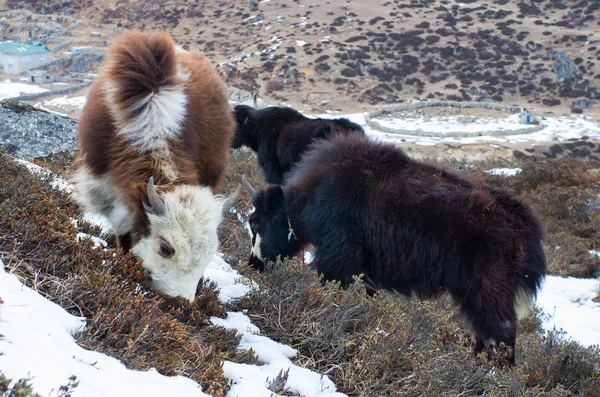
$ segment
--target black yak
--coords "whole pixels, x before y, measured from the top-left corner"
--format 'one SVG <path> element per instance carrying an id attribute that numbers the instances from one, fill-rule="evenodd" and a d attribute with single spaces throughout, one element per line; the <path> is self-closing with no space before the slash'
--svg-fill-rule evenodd
<path id="1" fill-rule="evenodd" d="M 283 184 L 289 172 L 299 160 L 301 156 L 316 139 L 325 139 L 333 133 L 343 133 L 347 134 L 356 133 L 364 134 L 362 127 L 345 118 L 331 119 L 316 118 L 312 119 L 289 107 L 279 107 L 275 106 L 257 109 L 244 105 L 236 105 L 235 110 L 235 117 L 237 126 L 232 145 L 234 149 L 247 146 L 257 153 L 258 161 L 264 172 L 266 181 L 273 184 Z"/>
<path id="2" fill-rule="evenodd" d="M 546 264 L 541 242 L 543 234 L 541 223 L 531 209 L 510 191 L 481 183 L 455 172 L 411 159 L 401 150 L 390 144 L 375 142 L 364 136 L 356 135 L 349 137 L 334 137 L 316 142 L 297 165 L 285 186 L 269 185 L 258 191 L 254 190 L 244 177 L 243 181 L 252 198 L 255 211 L 249 218 L 253 249 L 250 264 L 263 266 L 263 261 L 274 261 L 277 256 L 290 257 L 298 254 L 304 244 L 312 244 L 316 249 L 313 265 L 325 280 L 338 280 L 346 288 L 355 275 L 364 274 L 365 285 L 372 290 L 382 289 L 409 296 L 413 293 L 420 298 L 434 298 L 446 291 L 451 295 L 476 332 L 476 351 L 482 350 L 485 340 L 495 347 L 501 342 L 515 350 L 517 318 L 527 313 L 546 272 Z"/>

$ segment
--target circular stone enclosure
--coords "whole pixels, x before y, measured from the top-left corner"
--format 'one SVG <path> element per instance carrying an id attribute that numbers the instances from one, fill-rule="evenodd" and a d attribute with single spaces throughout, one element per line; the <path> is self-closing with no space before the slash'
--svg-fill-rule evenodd
<path id="1" fill-rule="evenodd" d="M 494 135 L 510 135 L 527 134 L 539 131 L 545 127 L 541 124 L 525 124 L 520 121 L 524 110 L 519 106 L 509 106 L 495 103 L 483 102 L 432 101 L 424 101 L 390 106 L 372 111 L 367 114 L 366 121 L 371 128 L 386 133 L 404 135 L 435 137 L 466 137 Z M 478 109 L 474 113 L 479 116 L 465 116 L 461 109 Z M 426 111 L 434 108 L 450 108 L 457 111 Z M 507 115 L 503 118 L 493 117 L 499 113 Z M 407 116 L 405 112 L 411 112 Z"/>

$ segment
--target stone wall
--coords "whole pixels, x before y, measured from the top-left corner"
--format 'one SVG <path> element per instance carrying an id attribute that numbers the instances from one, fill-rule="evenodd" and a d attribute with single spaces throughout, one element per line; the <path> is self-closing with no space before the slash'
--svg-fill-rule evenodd
<path id="1" fill-rule="evenodd" d="M 380 124 L 373 118 L 385 113 L 418 109 L 428 107 L 444 107 L 446 106 L 458 108 L 477 108 L 497 110 L 513 114 L 520 113 L 524 110 L 518 105 L 511 106 L 489 102 L 466 102 L 452 101 L 423 101 L 406 104 L 402 104 L 384 107 L 367 113 L 366 120 L 367 124 L 376 130 L 388 133 L 418 136 L 441 137 L 463 137 L 487 135 L 514 135 L 531 133 L 539 131 L 546 127 L 542 124 L 536 125 L 530 125 L 526 127 L 511 130 L 499 129 L 495 130 L 493 129 L 482 132 L 481 131 L 465 132 L 458 131 L 452 132 L 429 131 L 425 129 L 416 129 L 418 130 L 386 127 Z"/>

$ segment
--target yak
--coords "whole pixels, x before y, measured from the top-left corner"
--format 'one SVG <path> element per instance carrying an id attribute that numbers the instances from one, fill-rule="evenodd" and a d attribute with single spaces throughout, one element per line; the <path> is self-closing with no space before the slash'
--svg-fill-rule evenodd
<path id="1" fill-rule="evenodd" d="M 547 266 L 541 243 L 543 236 L 542 224 L 531 208 L 510 191 L 485 184 L 450 170 L 414 160 L 392 144 L 377 142 L 360 135 L 334 137 L 316 142 L 297 165 L 286 186 L 268 185 L 256 191 L 243 176 L 242 180 L 251 197 L 255 210 L 248 219 L 253 244 L 250 262 L 264 266 L 264 262 L 297 255 L 303 246 L 310 244 L 316 248 L 312 264 L 325 280 L 337 280 L 346 288 L 356 275 L 363 275 L 366 286 L 372 290 L 381 289 L 408 296 L 413 294 L 422 299 L 434 298 L 445 292 L 450 294 L 475 332 L 475 351 L 482 351 L 485 342 L 497 347 L 501 342 L 515 350 L 517 320 L 527 313 L 545 275 Z"/>
<path id="2" fill-rule="evenodd" d="M 303 154 L 316 139 L 325 139 L 332 134 L 351 134 L 355 133 L 364 134 L 362 127 L 345 118 L 329 119 L 318 118 L 314 119 L 309 118 L 292 108 L 273 106 L 260 109 L 255 109 L 246 105 L 238 105 L 234 108 L 237 127 L 233 140 L 232 147 L 236 149 L 245 146 L 251 148 L 257 155 L 259 164 L 263 170 L 267 182 L 273 184 L 283 184 L 290 172 Z"/>
<path id="3" fill-rule="evenodd" d="M 79 202 L 86 211 L 102 214 L 108 219 L 120 247 L 126 251 L 131 250 L 143 260 L 143 266 L 150 274 L 154 286 L 170 297 L 194 299 L 198 283 L 208 263 L 218 248 L 217 228 L 222 219 L 222 211 L 235 196 L 226 199 L 217 194 L 228 163 L 228 156 L 235 124 L 225 85 L 203 53 L 198 51 L 187 51 L 175 45 L 169 34 L 163 31 L 150 36 L 140 32 L 129 32 L 119 39 L 111 49 L 103 72 L 91 89 L 79 122 L 78 135 L 80 150 L 76 163 L 75 181 Z"/>

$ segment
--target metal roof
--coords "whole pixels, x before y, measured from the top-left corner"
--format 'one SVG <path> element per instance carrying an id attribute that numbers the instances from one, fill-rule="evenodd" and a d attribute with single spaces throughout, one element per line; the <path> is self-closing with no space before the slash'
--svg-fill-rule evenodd
<path id="1" fill-rule="evenodd" d="M 49 51 L 47 47 L 44 46 L 40 43 L 26 43 L 4 42 L 0 42 L 0 52 L 5 54 L 16 55 L 26 55 L 38 53 L 44 53 Z"/>

